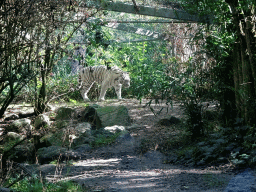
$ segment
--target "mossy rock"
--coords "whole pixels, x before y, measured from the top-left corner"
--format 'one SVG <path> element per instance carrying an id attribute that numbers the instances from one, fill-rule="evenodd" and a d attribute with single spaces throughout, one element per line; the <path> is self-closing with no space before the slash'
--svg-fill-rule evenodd
<path id="1" fill-rule="evenodd" d="M 60 131 L 62 132 L 54 133 L 48 133 L 48 134 L 43 136 L 40 140 L 40 143 L 46 146 L 54 146 L 52 145 L 58 146 L 67 145 L 69 144 L 69 140 L 68 137 L 65 137 L 65 135 L 64 131 Z M 63 138 L 66 138 L 64 141 L 63 142 Z"/>
<path id="2" fill-rule="evenodd" d="M 32 130 L 34 128 L 31 125 L 31 120 L 29 119 L 19 119 L 14 121 L 5 129 L 9 132 L 18 132 L 16 133 L 28 132 Z"/>
<path id="3" fill-rule="evenodd" d="M 101 121 L 102 127 L 104 127 L 116 125 L 130 126 L 131 124 L 130 116 L 129 116 L 127 108 L 124 106 L 106 106 L 108 107 L 97 108 L 97 113 Z"/>
<path id="4" fill-rule="evenodd" d="M 57 110 L 55 119 L 58 120 L 70 120 L 74 118 L 75 116 L 76 118 L 76 111 L 73 109 L 71 108 L 61 107 Z"/>
<path id="5" fill-rule="evenodd" d="M 55 128 L 59 129 L 67 127 L 69 125 L 70 121 L 64 120 L 57 120 L 59 121 L 55 121 L 53 124 Z"/>

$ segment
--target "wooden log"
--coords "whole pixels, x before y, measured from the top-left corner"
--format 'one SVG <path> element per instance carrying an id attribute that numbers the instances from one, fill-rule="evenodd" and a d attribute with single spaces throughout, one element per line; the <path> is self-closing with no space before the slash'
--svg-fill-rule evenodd
<path id="1" fill-rule="evenodd" d="M 212 23 L 212 19 L 211 16 L 207 16 L 199 17 L 199 16 L 195 14 L 195 15 L 190 14 L 183 10 L 179 9 L 174 9 L 159 7 L 161 8 L 146 6 L 139 6 L 138 4 L 137 9 L 133 4 L 129 4 L 120 2 L 101 1 L 98 5 L 101 9 L 106 10 L 120 12 L 136 14 L 150 16 L 173 19 L 186 21 L 205 22 Z"/>

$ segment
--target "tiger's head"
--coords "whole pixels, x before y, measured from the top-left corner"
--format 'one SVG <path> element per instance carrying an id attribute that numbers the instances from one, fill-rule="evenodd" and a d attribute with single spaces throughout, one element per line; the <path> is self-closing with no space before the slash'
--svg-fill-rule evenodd
<path id="1" fill-rule="evenodd" d="M 120 77 L 120 82 L 123 86 L 123 87 L 127 88 L 130 87 L 130 80 L 129 73 L 125 72 L 123 72 L 121 78 Z"/>
<path id="2" fill-rule="evenodd" d="M 117 73 L 119 77 L 118 77 L 115 79 L 115 83 L 120 84 L 124 85 L 122 86 L 126 88 L 130 87 L 130 80 L 129 73 L 123 71 L 119 68 L 116 66 L 112 66 L 111 69 L 112 72 L 117 75 Z"/>

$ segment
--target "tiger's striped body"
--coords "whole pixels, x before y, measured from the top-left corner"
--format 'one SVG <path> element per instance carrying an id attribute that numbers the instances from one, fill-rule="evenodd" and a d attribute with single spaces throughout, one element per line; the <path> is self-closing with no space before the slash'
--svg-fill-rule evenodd
<path id="1" fill-rule="evenodd" d="M 79 74 L 79 87 L 82 96 L 85 101 L 90 101 L 87 95 L 93 84 L 96 82 L 101 85 L 101 90 L 99 99 L 100 101 L 105 100 L 105 96 L 107 89 L 113 86 L 115 89 L 118 99 L 122 99 L 121 94 L 121 90 L 122 84 L 125 88 L 130 86 L 130 79 L 129 74 L 123 71 L 119 68 L 116 66 L 114 66 L 109 69 L 105 66 L 103 65 L 99 65 L 101 66 L 93 66 L 80 69 Z"/>

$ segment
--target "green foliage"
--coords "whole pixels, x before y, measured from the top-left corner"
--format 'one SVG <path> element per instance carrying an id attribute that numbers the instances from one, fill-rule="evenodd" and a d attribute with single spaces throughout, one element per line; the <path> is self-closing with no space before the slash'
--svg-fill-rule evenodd
<path id="1" fill-rule="evenodd" d="M 143 97 L 158 98 L 164 98 L 168 97 L 168 93 L 171 89 L 169 76 L 167 74 L 168 66 L 162 62 L 162 57 L 166 57 L 165 44 L 164 42 L 146 42 L 142 43 L 138 43 L 130 45 L 124 45 L 120 48 L 118 48 L 118 55 L 117 59 L 123 64 L 130 73 L 131 81 L 131 85 L 130 89 L 131 94 L 141 100 Z"/>
<path id="2" fill-rule="evenodd" d="M 50 192 L 80 192 L 84 191 L 81 186 L 71 181 L 65 181 L 54 183 L 47 182 L 43 182 L 40 180 L 36 178 L 28 179 L 30 178 L 26 178 L 14 184 L 11 188 L 12 189 L 17 190 L 21 192 L 36 192 L 34 191 L 43 192 L 41 191 Z M 14 179 L 9 179 L 7 185 L 9 182 L 9 184 L 16 180 Z"/>
<path id="3" fill-rule="evenodd" d="M 202 118 L 202 105 L 192 102 L 194 101 L 184 102 L 184 109 L 185 113 L 187 116 L 187 131 L 189 131 L 194 139 L 204 135 L 205 132 L 203 123 Z"/>
<path id="4" fill-rule="evenodd" d="M 49 82 L 47 89 L 49 90 L 48 93 L 48 94 L 50 98 L 56 96 L 57 96 L 62 94 L 66 94 L 62 96 L 59 98 L 66 100 L 64 101 L 69 101 L 69 99 L 78 100 L 81 98 L 80 93 L 79 91 L 73 91 L 71 90 L 75 90 L 78 85 L 78 79 L 77 75 L 71 75 L 71 74 L 62 78 L 57 76 L 57 77 L 52 78 Z M 67 94 L 64 93 L 69 93 Z"/>
<path id="5" fill-rule="evenodd" d="M 224 128 L 220 126 L 219 131 L 206 136 L 205 138 L 198 142 L 194 142 L 187 145 L 181 145 L 181 147 L 176 150 L 177 158 L 178 161 L 185 164 L 189 163 L 200 166 L 209 164 L 214 163 L 223 163 L 230 162 L 237 166 L 246 166 L 250 165 L 254 166 L 256 162 L 255 159 L 256 150 L 255 149 L 255 143 L 256 137 L 255 132 L 253 127 L 246 126 L 242 126 L 237 124 L 235 127 L 230 127 Z M 179 142 L 186 143 L 179 138 L 178 140 L 172 141 L 172 146 Z"/>

